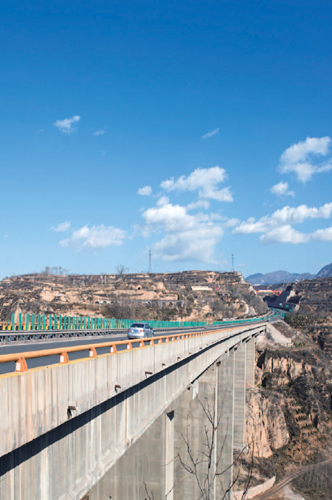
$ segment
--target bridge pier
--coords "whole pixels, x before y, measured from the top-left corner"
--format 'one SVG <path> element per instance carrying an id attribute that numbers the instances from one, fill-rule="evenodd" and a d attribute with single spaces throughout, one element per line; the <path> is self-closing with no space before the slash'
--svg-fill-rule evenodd
<path id="1" fill-rule="evenodd" d="M 234 448 L 243 449 L 245 442 L 245 400 L 246 378 L 246 363 L 247 359 L 246 346 L 246 342 L 242 341 L 235 347 L 235 367 L 234 390 Z"/>
<path id="2" fill-rule="evenodd" d="M 219 359 L 218 376 L 218 414 L 220 421 L 217 432 L 217 459 L 219 463 L 218 467 L 219 471 L 225 471 L 216 482 L 216 499 L 221 498 L 225 498 L 225 500 L 231 500 L 232 496 L 231 492 L 226 493 L 233 481 L 233 467 L 229 467 L 233 462 L 234 436 L 234 401 L 235 353 L 233 349 Z"/>
<path id="3" fill-rule="evenodd" d="M 246 340 L 246 382 L 250 384 L 250 385 L 254 385 L 255 381 L 255 337 L 252 337 Z"/>
<path id="4" fill-rule="evenodd" d="M 227 500 L 232 498 L 231 492 L 226 493 L 233 481 L 233 470 L 230 466 L 233 462 L 234 436 L 234 398 L 235 354 L 233 348 L 223 355 L 199 377 L 177 401 L 175 407 L 175 459 L 179 454 L 183 462 L 188 466 L 193 467 L 183 436 L 187 439 L 192 457 L 199 460 L 204 459 L 203 453 L 207 452 L 205 428 L 208 430 L 209 441 L 212 437 L 212 426 L 204 411 L 209 412 L 210 416 L 214 416 L 215 431 L 214 436 L 214 447 L 212 457 L 211 477 L 216 476 L 211 484 L 212 500 L 216 500 L 223 497 Z M 175 473 L 174 500 L 181 500 L 185 498 L 198 498 L 200 493 L 197 481 L 193 474 L 189 474 L 181 464 L 179 460 L 175 460 Z M 197 467 L 197 475 L 202 484 L 207 475 L 208 467 L 206 461 Z"/>
<path id="5" fill-rule="evenodd" d="M 197 479 L 203 484 L 207 471 L 206 457 L 202 454 L 207 452 L 205 429 L 207 430 L 211 440 L 211 425 L 204 409 L 212 418 L 217 410 L 218 378 L 218 367 L 215 362 L 177 399 L 174 406 L 175 422 L 175 449 L 174 476 L 175 480 L 174 489 L 174 500 L 182 500 L 185 498 L 200 498 L 200 492 Z M 183 464 L 189 468 L 194 469 L 193 461 L 197 462 L 197 478 L 192 474 L 188 473 Z M 214 472 L 212 467 L 211 474 Z M 211 458 L 215 459 L 215 455 Z"/>

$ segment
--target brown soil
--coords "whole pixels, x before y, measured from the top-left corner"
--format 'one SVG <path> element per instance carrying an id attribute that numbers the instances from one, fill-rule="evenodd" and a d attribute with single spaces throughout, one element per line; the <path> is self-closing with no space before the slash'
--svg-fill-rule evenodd
<path id="1" fill-rule="evenodd" d="M 256 438 L 264 449 L 264 431 L 272 453 L 268 456 L 259 456 L 258 449 L 254 453 L 254 479 L 252 486 L 261 482 L 255 478 L 268 478 L 275 475 L 278 483 L 296 471 L 301 473 L 294 476 L 292 480 L 292 489 L 302 495 L 307 500 L 332 499 L 332 463 L 321 463 L 331 459 L 332 453 L 332 367 L 331 328 L 325 325 L 324 330 L 320 327 L 320 335 L 324 335 L 324 342 L 320 342 L 314 318 L 311 324 L 308 318 L 303 329 L 294 329 L 282 322 L 274 325 L 282 334 L 292 339 L 292 347 L 278 346 L 261 348 L 257 345 L 256 368 L 256 384 L 262 401 L 267 400 L 268 404 L 260 404 L 260 414 L 258 408 L 253 418 L 256 423 L 257 431 Z M 249 469 L 249 457 L 241 461 L 243 473 Z M 281 398 L 279 405 L 272 405 L 276 397 Z M 285 443 L 285 422 L 289 437 Z M 274 435 L 279 435 L 279 441 L 273 440 Z M 255 399 L 249 400 L 252 409 Z M 314 464 L 321 464 L 317 467 L 310 467 Z M 247 411 L 247 415 L 252 415 L 252 411 Z M 277 498 L 277 490 L 272 498 Z M 257 425 L 258 419 L 263 422 Z M 279 415 L 282 409 L 283 416 Z"/>

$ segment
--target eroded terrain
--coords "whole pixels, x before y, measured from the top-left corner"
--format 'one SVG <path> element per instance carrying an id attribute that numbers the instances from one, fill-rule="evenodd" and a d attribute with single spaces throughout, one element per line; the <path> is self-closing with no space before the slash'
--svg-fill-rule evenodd
<path id="1" fill-rule="evenodd" d="M 200 271 L 186 271 L 188 272 L 161 274 L 69 275 L 35 274 L 8 278 L 0 281 L 0 321 L 8 321 L 13 312 L 17 318 L 19 313 L 63 314 L 79 316 L 99 316 L 121 318 L 139 318 L 165 320 L 208 320 L 247 316 L 267 311 L 267 307 L 256 295 L 250 284 L 246 283 L 240 273 L 223 273 Z"/>

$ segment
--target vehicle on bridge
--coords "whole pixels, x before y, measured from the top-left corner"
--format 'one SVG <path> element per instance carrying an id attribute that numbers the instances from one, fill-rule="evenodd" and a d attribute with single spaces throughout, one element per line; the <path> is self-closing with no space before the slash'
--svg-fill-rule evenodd
<path id="1" fill-rule="evenodd" d="M 138 339 L 146 337 L 151 337 L 155 334 L 154 333 L 153 329 L 148 325 L 150 324 L 138 323 L 133 323 L 128 330 L 127 335 L 128 339 Z"/>

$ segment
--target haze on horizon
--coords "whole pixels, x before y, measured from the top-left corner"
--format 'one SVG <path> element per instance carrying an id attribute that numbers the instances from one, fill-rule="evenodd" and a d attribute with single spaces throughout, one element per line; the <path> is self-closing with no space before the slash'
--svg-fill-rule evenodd
<path id="1" fill-rule="evenodd" d="M 235 268 L 245 276 L 283 269 L 293 273 L 316 273 L 331 260 L 332 231 L 331 48 L 332 5 L 324 2 L 282 2 L 206 1 L 159 4 L 149 1 L 97 2 L 53 2 L 19 6 L 11 2 L 1 9 L 2 76 L 0 86 L 1 117 L 2 215 L 0 222 L 1 259 L 0 277 L 42 270 L 46 266 L 61 266 L 75 273 L 115 273 L 115 266 L 122 262 L 132 272 L 147 271 L 149 248 L 153 255 L 153 272 L 169 272 L 190 269 L 231 270 L 231 254 L 235 254 Z"/>

